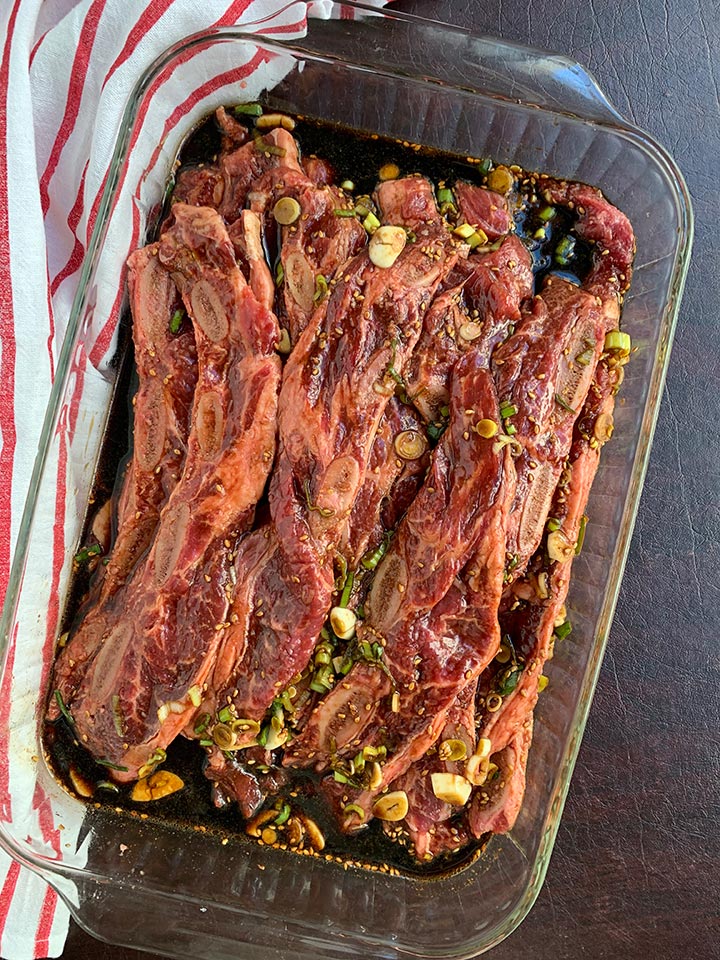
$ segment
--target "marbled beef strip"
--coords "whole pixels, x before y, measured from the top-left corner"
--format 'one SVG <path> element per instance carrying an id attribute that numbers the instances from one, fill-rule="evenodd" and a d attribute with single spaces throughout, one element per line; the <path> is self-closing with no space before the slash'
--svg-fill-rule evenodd
<path id="1" fill-rule="evenodd" d="M 513 491 L 513 468 L 509 450 L 470 431 L 479 419 L 499 419 L 497 396 L 486 359 L 480 351 L 466 354 L 454 369 L 449 426 L 434 452 L 428 478 L 399 526 L 388 553 L 380 564 L 366 604 L 367 619 L 358 627 L 359 640 L 378 641 L 383 645 L 382 664 L 358 662 L 315 711 L 300 736 L 287 747 L 285 763 L 323 770 L 366 746 L 385 746 L 389 754 L 382 768 L 382 782 L 353 800 L 364 808 L 372 805 L 373 797 L 428 750 L 443 730 L 447 713 L 462 685 L 468 683 L 495 654 L 499 643 L 497 608 L 502 590 L 506 511 Z M 453 584 L 472 555 L 478 560 L 467 573 L 467 588 L 479 597 L 472 614 L 472 630 L 458 630 L 467 598 Z"/>
<path id="2" fill-rule="evenodd" d="M 167 272 L 158 261 L 158 243 L 133 252 L 128 261 L 128 280 L 136 367 L 139 383 L 133 402 L 134 448 L 126 468 L 117 507 L 116 537 L 106 565 L 99 568 L 102 578 L 89 599 L 85 613 L 56 661 L 54 687 L 66 702 L 71 698 L 88 661 L 94 656 L 106 627 L 104 614 L 111 598 L 122 588 L 149 547 L 157 526 L 161 509 L 178 480 L 184 465 L 192 401 L 197 378 L 197 362 L 194 333 L 190 322 L 183 322 L 176 335 L 170 331 L 170 321 L 179 303 L 176 289 Z M 59 714 L 57 700 L 52 699 L 49 714 L 52 720 Z"/>
<path id="3" fill-rule="evenodd" d="M 280 452 L 270 488 L 272 524 L 253 533 L 239 548 L 236 566 L 237 587 L 233 602 L 231 627 L 225 632 L 211 683 L 220 704 L 229 698 L 238 717 L 260 720 L 272 700 L 308 662 L 331 603 L 334 578 L 332 561 L 362 485 L 378 425 L 396 385 L 392 374 L 402 373 L 419 335 L 423 314 L 443 277 L 452 269 L 462 245 L 448 233 L 437 212 L 429 183 L 417 177 L 381 185 L 378 198 L 385 222 L 404 225 L 416 232 L 417 242 L 408 244 L 392 268 L 375 267 L 364 250 L 347 264 L 345 272 L 302 335 L 285 368 L 279 411 Z"/>
<path id="4" fill-rule="evenodd" d="M 277 318 L 257 301 L 238 268 L 227 231 L 216 211 L 206 208 L 175 205 L 173 226 L 161 237 L 158 256 L 178 286 L 194 326 L 198 352 L 198 375 L 184 472 L 165 506 L 145 563 L 122 594 L 117 595 L 101 646 L 68 704 L 78 733 L 90 753 L 116 764 L 114 775 L 120 780 L 131 780 L 170 742 L 197 709 L 202 686 L 210 671 L 228 608 L 231 589 L 231 560 L 237 539 L 252 523 L 255 505 L 264 488 L 274 455 L 280 363 L 274 348 L 278 337 Z"/>

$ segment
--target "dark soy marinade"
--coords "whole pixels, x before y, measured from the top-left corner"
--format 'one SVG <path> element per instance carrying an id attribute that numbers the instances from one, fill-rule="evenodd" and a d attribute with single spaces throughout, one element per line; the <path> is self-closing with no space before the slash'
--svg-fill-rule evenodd
<path id="1" fill-rule="evenodd" d="M 184 788 L 161 799 L 144 803 L 131 800 L 132 785 L 113 785 L 110 772 L 90 756 L 76 741 L 71 723 L 63 716 L 45 731 L 46 758 L 58 779 L 68 790 L 94 804 L 187 829 L 204 830 L 239 843 L 257 843 L 245 833 L 246 824 L 234 802 L 216 808 L 212 799 L 212 785 L 204 775 L 205 751 L 198 743 L 179 737 L 167 748 L 167 759 L 161 768 L 180 775 Z M 494 166 L 489 158 L 467 158 L 298 116 L 294 133 L 304 157 L 315 155 L 332 164 L 336 183 L 352 180 L 354 197 L 373 194 L 381 166 L 396 164 L 399 176 L 418 173 L 451 189 L 457 179 L 484 186 Z M 318 778 L 305 770 L 282 771 L 284 784 L 265 804 L 276 809 L 281 824 L 286 804 L 316 821 L 325 838 L 325 849 L 317 855 L 353 866 L 423 878 L 444 876 L 469 866 L 482 852 L 490 835 L 465 847 L 457 853 L 443 856 L 429 863 L 418 863 L 402 845 L 385 837 L 380 820 L 373 820 L 367 829 L 348 837 L 342 834 L 317 789 Z M 122 321 L 117 361 L 120 369 L 110 409 L 81 544 L 94 546 L 90 558 L 80 549 L 64 613 L 63 631 L 69 631 L 83 613 L 85 599 L 92 601 L 93 569 L 101 562 L 90 531 L 96 508 L 112 496 L 116 501 L 132 445 L 132 399 L 136 386 L 130 317 Z M 571 211 L 549 206 L 542 197 L 533 196 L 531 182 L 518 167 L 511 167 L 517 192 L 509 196 L 515 231 L 531 252 L 537 286 L 550 271 L 580 283 L 591 266 L 592 246 L 573 234 L 576 217 Z M 221 145 L 221 132 L 212 115 L 192 132 L 181 149 L 175 169 L 215 161 Z M 171 205 L 173 181 L 169 182 L 162 213 L 147 235 L 148 242 L 155 239 Z M 257 513 L 262 516 L 268 506 L 261 501 Z M 251 119 L 240 114 L 238 119 L 251 125 Z M 277 834 L 272 818 L 266 825 Z M 273 260 L 277 251 L 267 251 Z"/>

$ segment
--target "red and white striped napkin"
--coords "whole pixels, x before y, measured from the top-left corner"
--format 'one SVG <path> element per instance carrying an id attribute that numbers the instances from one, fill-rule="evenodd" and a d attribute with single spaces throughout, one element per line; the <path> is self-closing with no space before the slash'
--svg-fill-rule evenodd
<path id="1" fill-rule="evenodd" d="M 284 0 L 66 0 L 3 0 L 0 4 L 0 597 L 4 597 L 13 553 L 44 414 L 83 258 L 96 218 L 118 124 L 128 96 L 138 76 L 166 48 L 190 34 L 209 27 L 248 23 L 274 15 L 262 32 L 301 35 L 305 26 L 306 4 Z M 53 889 L 0 851 L 0 955 L 6 960 L 60 956 L 68 929 L 68 912 Z M 11 700 L 41 683 L 42 657 L 37 667 L 25 665 L 12 637 L 5 685 L 0 694 L 0 811 L 4 820 L 11 820 L 13 799 L 35 789 L 35 794 L 24 802 L 49 848 L 59 849 L 59 836 L 49 802 L 7 762 L 21 735 L 9 721 Z M 56 503 L 54 556 L 48 559 L 48 576 L 54 586 L 72 544 L 63 542 L 63 503 Z M 90 361 L 100 365 L 112 349 L 114 311 L 89 347 Z M 309 3 L 311 17 L 338 14 L 328 0 Z M 51 648 L 58 615 L 56 608 L 44 630 Z"/>

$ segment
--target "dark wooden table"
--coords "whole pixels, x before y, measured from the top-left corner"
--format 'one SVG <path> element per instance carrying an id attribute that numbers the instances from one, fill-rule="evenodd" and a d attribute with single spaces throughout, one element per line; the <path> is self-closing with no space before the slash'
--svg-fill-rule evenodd
<path id="1" fill-rule="evenodd" d="M 720 812 L 717 787 L 720 770 L 720 358 L 719 164 L 720 160 L 720 5 L 717 0 L 592 0 L 587 4 L 564 0 L 401 0 L 396 7 L 569 55 L 590 68 L 621 113 L 656 136 L 675 156 L 688 181 L 696 215 L 696 242 L 646 485 L 613 630 L 551 865 L 539 901 L 520 929 L 492 953 L 493 960 L 578 960 L 711 960 L 720 956 Z M 149 955 L 99 944 L 73 926 L 63 956 L 69 960 L 135 960 Z"/>

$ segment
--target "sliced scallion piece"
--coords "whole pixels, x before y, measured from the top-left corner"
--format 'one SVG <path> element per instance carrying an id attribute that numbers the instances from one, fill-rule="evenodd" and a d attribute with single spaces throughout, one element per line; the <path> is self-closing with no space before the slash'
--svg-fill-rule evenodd
<path id="1" fill-rule="evenodd" d="M 60 690 L 55 690 L 54 695 L 60 711 L 65 720 L 72 726 L 74 726 L 74 721 L 64 701 Z"/>
<path id="2" fill-rule="evenodd" d="M 78 564 L 85 562 L 91 558 L 100 555 L 102 552 L 102 548 L 100 544 L 96 544 L 82 548 L 75 556 L 73 561 Z"/>
<path id="3" fill-rule="evenodd" d="M 184 310 L 178 309 L 174 311 L 169 323 L 169 330 L 174 335 L 178 333 L 181 327 L 185 314 Z"/>
<path id="4" fill-rule="evenodd" d="M 279 814 L 276 818 L 274 822 L 278 826 L 282 825 L 289 819 L 291 812 L 291 808 L 289 804 L 285 803 L 282 807 Z"/>
<path id="5" fill-rule="evenodd" d="M 375 569 L 387 551 L 389 542 L 389 538 L 387 536 L 374 550 L 370 551 L 362 558 L 361 563 L 364 569 L 371 571 Z"/>
<path id="6" fill-rule="evenodd" d="M 573 414 L 577 414 L 577 411 L 567 403 L 561 395 L 556 393 L 555 398 L 556 402 L 565 410 Z"/>
<path id="7" fill-rule="evenodd" d="M 121 709 L 119 696 L 117 694 L 112 696 L 112 706 L 114 725 L 118 738 L 123 739 L 124 735 L 124 720 Z"/>
<path id="8" fill-rule="evenodd" d="M 366 231 L 371 234 L 380 226 L 380 221 L 371 210 L 364 219 L 363 222 L 363 226 Z"/>
<path id="9" fill-rule="evenodd" d="M 547 205 L 539 209 L 538 216 L 540 220 L 546 223 L 554 217 L 556 213 L 556 209 L 553 206 Z"/>
<path id="10" fill-rule="evenodd" d="M 500 407 L 500 414 L 503 419 L 514 416 L 518 413 L 518 407 L 510 401 L 504 401 Z"/>
<path id="11" fill-rule="evenodd" d="M 617 351 L 629 354 L 632 344 L 630 336 L 624 332 L 619 330 L 615 330 L 608 333 L 605 338 L 604 347 L 605 351 Z"/>
<path id="12" fill-rule="evenodd" d="M 97 759 L 94 761 L 98 764 L 106 767 L 120 772 L 127 772 L 128 768 L 125 766 L 119 765 L 105 759 Z"/>
<path id="13" fill-rule="evenodd" d="M 569 621 L 565 621 L 554 629 L 555 636 L 560 640 L 564 639 L 570 634 L 572 630 L 572 626 Z"/>
<path id="14" fill-rule="evenodd" d="M 315 290 L 313 300 L 316 303 L 322 301 L 327 294 L 328 290 L 328 284 L 326 278 L 321 274 L 317 274 L 315 281 Z"/>
<path id="15" fill-rule="evenodd" d="M 567 266 L 574 253 L 576 241 L 574 237 L 567 235 L 559 241 L 555 251 L 555 261 L 562 266 Z"/>
<path id="16" fill-rule="evenodd" d="M 578 536 L 575 548 L 575 555 L 580 555 L 584 541 L 588 519 L 587 515 L 583 515 L 580 520 Z"/>
<path id="17" fill-rule="evenodd" d="M 245 115 L 246 116 L 261 116 L 263 112 L 263 107 L 258 103 L 237 104 L 233 109 L 234 113 L 239 116 Z"/>
<path id="18" fill-rule="evenodd" d="M 117 794 L 120 792 L 116 784 L 109 781 L 103 780 L 104 781 L 99 781 L 96 785 L 97 788 L 107 790 L 113 792 Z"/>
<path id="19" fill-rule="evenodd" d="M 341 607 L 347 607 L 352 591 L 354 583 L 354 573 L 350 570 L 346 576 L 341 596 L 338 605 Z"/>

